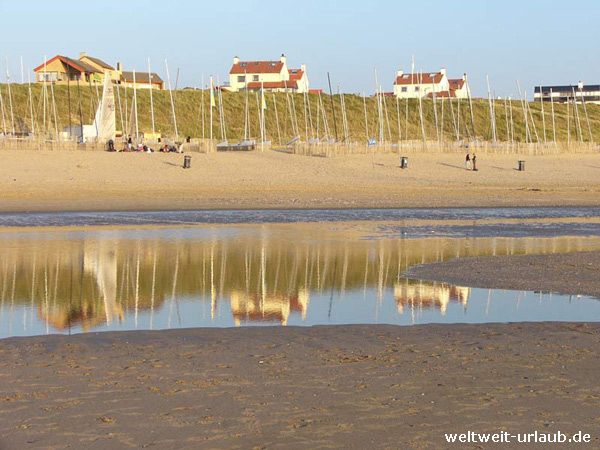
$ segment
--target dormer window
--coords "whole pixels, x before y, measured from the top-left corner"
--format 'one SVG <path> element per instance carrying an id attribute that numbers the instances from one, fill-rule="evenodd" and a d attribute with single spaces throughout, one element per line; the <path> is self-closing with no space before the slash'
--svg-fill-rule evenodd
<path id="1" fill-rule="evenodd" d="M 246 62 L 242 62 L 240 65 L 242 66 L 240 67 L 246 67 L 247 65 L 247 63 Z"/>
<path id="2" fill-rule="evenodd" d="M 270 65 L 271 67 L 275 67 L 276 66 L 276 62 L 270 62 Z"/>

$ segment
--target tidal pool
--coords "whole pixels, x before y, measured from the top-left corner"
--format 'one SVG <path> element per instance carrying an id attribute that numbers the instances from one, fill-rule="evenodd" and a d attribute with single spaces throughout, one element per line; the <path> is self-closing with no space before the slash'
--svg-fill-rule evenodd
<path id="1" fill-rule="evenodd" d="M 546 253 L 600 249 L 600 237 L 475 238 L 430 238 L 410 239 L 391 237 L 364 239 L 349 236 L 333 226 L 326 231 L 308 226 L 236 225 L 197 228 L 0 233 L 0 337 L 124 330 L 271 325 L 304 326 L 338 324 L 396 324 L 517 322 L 522 321 L 600 321 L 600 301 L 589 297 L 564 296 L 546 293 L 488 290 L 406 279 L 401 276 L 406 269 L 415 265 L 467 256 Z"/>

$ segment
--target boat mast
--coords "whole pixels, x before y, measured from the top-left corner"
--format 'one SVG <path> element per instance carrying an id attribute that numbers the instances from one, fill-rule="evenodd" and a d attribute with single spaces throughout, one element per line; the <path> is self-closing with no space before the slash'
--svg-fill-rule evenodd
<path id="1" fill-rule="evenodd" d="M 165 65 L 167 74 L 170 99 L 172 112 L 172 116 L 174 124 L 176 138 L 176 142 L 179 141 L 179 137 L 176 118 L 175 107 L 172 90 L 171 85 L 170 76 L 169 72 L 167 59 L 165 59 Z"/>
<path id="2" fill-rule="evenodd" d="M 154 140 L 155 134 L 155 119 L 153 105 L 153 85 L 152 81 L 151 62 L 149 57 L 148 60 L 148 75 L 150 91 L 150 105 L 151 111 L 152 133 L 152 137 Z"/>

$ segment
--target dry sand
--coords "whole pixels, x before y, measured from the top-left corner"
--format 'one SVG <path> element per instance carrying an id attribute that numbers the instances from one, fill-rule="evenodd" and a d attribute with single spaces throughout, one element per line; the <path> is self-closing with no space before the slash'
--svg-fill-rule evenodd
<path id="1" fill-rule="evenodd" d="M 600 252 L 579 252 L 571 253 L 536 255 L 519 255 L 467 258 L 412 267 L 406 275 L 415 278 L 474 287 L 552 292 L 570 295 L 587 295 L 600 298 Z"/>
<path id="2" fill-rule="evenodd" d="M 518 155 L 479 155 L 479 172 L 464 171 L 462 151 L 455 154 L 409 153 L 409 169 L 398 169 L 398 155 L 354 155 L 330 158 L 298 156 L 275 151 L 204 154 L 192 154 L 192 169 L 182 170 L 183 155 L 67 151 L 6 150 L 1 152 L 0 179 L 0 211 L 36 211 L 69 210 L 253 208 L 308 208 L 486 206 L 600 205 L 600 155 L 581 154 L 569 155 L 527 156 L 526 172 L 516 171 Z"/>
<path id="3" fill-rule="evenodd" d="M 90 334 L 71 337 L 15 338 L 0 341 L 0 449 L 115 449 L 138 448 L 179 449 L 289 449 L 339 448 L 372 449 L 522 448 L 531 449 L 572 448 L 564 445 L 532 444 L 496 445 L 446 444 L 443 433 L 507 431 L 511 433 L 553 432 L 574 433 L 580 431 L 592 434 L 592 442 L 580 448 L 600 448 L 598 365 L 600 325 L 596 324 L 543 324 L 428 326 L 413 327 L 369 326 L 286 328 L 205 329 L 152 332 Z"/>

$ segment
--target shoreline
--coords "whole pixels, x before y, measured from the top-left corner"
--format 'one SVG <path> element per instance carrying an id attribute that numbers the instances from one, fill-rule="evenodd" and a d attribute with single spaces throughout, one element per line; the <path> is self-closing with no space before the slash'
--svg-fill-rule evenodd
<path id="1" fill-rule="evenodd" d="M 464 285 L 475 288 L 552 292 L 565 295 L 585 295 L 600 299 L 600 251 L 582 251 L 577 252 L 523 255 L 514 255 L 490 256 L 471 258 L 459 258 L 453 260 L 415 266 L 405 272 L 404 276 L 408 278 L 459 285 Z"/>

